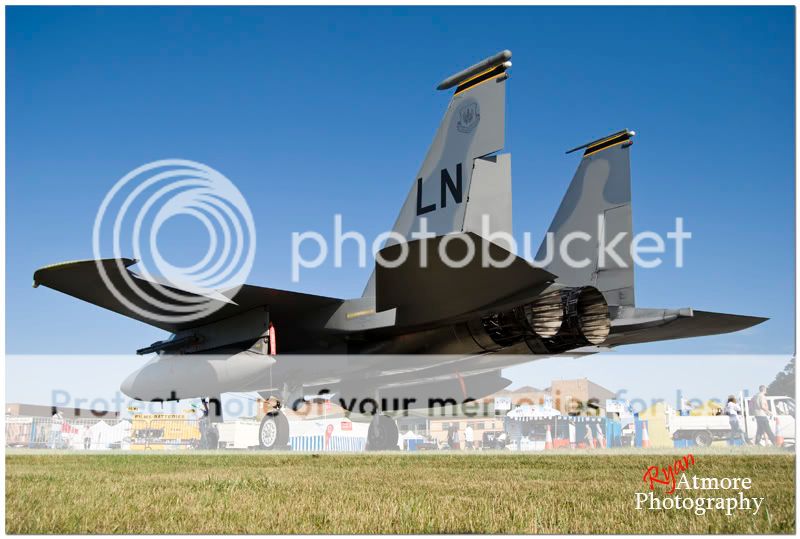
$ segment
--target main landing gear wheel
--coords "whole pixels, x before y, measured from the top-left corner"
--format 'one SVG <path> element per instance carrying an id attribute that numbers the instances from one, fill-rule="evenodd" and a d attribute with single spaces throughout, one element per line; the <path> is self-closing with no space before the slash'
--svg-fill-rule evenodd
<path id="1" fill-rule="evenodd" d="M 288 420 L 282 411 L 273 410 L 265 415 L 261 422 L 259 429 L 259 448 L 265 450 L 279 450 L 286 449 L 289 439 L 289 425 Z"/>
<path id="2" fill-rule="evenodd" d="M 395 421 L 390 417 L 383 414 L 376 414 L 369 425 L 366 449 L 370 451 L 390 450 L 394 450 L 398 449 L 399 430 Z"/>

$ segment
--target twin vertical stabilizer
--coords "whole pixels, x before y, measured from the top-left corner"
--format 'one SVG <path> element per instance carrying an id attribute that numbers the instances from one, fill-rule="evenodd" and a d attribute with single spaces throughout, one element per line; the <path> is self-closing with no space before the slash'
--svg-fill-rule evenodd
<path id="1" fill-rule="evenodd" d="M 408 241 L 414 240 L 413 233 L 422 231 L 440 236 L 453 232 L 476 231 L 473 226 L 481 220 L 467 211 L 468 202 L 479 208 L 490 217 L 492 231 L 500 231 L 507 227 L 510 233 L 511 200 L 509 156 L 494 156 L 477 165 L 475 161 L 500 151 L 504 144 L 505 112 L 505 84 L 511 51 L 503 51 L 479 63 L 446 79 L 439 85 L 439 89 L 457 87 L 392 229 Z M 364 292 L 364 296 L 373 296 L 375 292 L 375 279 L 373 274 Z M 474 186 L 473 182 L 497 182 L 497 186 L 492 185 Z M 387 246 L 397 243 L 389 238 Z"/>

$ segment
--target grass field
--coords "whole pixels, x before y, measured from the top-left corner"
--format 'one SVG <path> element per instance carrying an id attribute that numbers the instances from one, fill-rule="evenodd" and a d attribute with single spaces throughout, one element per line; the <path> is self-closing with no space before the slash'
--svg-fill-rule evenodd
<path id="1" fill-rule="evenodd" d="M 751 477 L 753 486 L 745 495 L 767 498 L 757 515 L 739 511 L 728 517 L 723 511 L 710 511 L 701 517 L 688 510 L 654 511 L 635 509 L 635 492 L 647 491 L 642 476 L 649 465 L 668 466 L 678 455 L 640 454 L 590 454 L 565 456 L 552 454 L 418 454 L 341 455 L 265 454 L 144 455 L 126 454 L 79 455 L 11 454 L 6 455 L 6 532 L 20 533 L 418 533 L 795 533 L 795 455 L 758 455 L 696 454 L 696 464 L 687 474 L 708 477 Z M 730 491 L 688 491 L 691 496 L 736 496 Z"/>

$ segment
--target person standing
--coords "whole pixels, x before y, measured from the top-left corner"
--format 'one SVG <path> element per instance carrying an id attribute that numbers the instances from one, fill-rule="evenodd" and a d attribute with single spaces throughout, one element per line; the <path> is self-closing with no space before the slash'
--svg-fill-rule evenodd
<path id="1" fill-rule="evenodd" d="M 729 396 L 723 412 L 728 416 L 731 430 L 731 440 L 741 440 L 745 445 L 747 442 L 745 435 L 741 427 L 739 416 L 743 413 L 741 407 L 736 401 L 735 395 Z"/>
<path id="2" fill-rule="evenodd" d="M 680 416 L 689 416 L 691 412 L 692 408 L 692 406 L 687 399 L 681 397 L 680 402 Z"/>
<path id="3" fill-rule="evenodd" d="M 771 414 L 766 396 L 766 386 L 761 385 L 758 392 L 753 400 L 754 416 L 755 416 L 757 428 L 754 443 L 755 445 L 759 445 L 763 436 L 766 435 L 773 445 L 777 445 L 776 440 L 769 423 L 769 417 Z"/>
<path id="4" fill-rule="evenodd" d="M 448 428 L 447 444 L 449 449 L 456 450 L 460 448 L 458 428 L 457 424 L 451 424 Z"/>
<path id="5" fill-rule="evenodd" d="M 468 423 L 465 429 L 465 449 L 474 449 L 474 434 L 472 426 Z"/>

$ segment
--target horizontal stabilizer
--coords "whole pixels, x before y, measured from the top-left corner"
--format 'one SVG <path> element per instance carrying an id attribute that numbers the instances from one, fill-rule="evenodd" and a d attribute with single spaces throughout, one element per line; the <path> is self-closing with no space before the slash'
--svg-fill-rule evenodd
<path id="1" fill-rule="evenodd" d="M 380 259 L 391 262 L 399 259 L 404 245 L 408 250 L 407 260 L 393 268 L 376 263 L 376 302 L 378 311 L 397 308 L 397 325 L 415 325 L 429 323 L 480 311 L 508 297 L 530 291 L 534 296 L 555 279 L 554 275 L 540 268 L 535 268 L 523 259 L 474 233 L 468 232 L 417 240 L 387 247 L 380 251 Z M 507 267 L 491 267 L 483 262 L 485 252 L 496 262 L 511 260 Z M 444 240 L 448 243 L 442 248 L 447 258 L 462 267 L 455 267 L 442 257 L 440 246 Z M 475 247 L 474 256 L 467 258 L 469 241 Z M 420 263 L 426 257 L 427 264 Z"/>
<path id="2" fill-rule="evenodd" d="M 635 325 L 627 328 L 623 325 L 612 324 L 611 334 L 603 344 L 605 346 L 615 346 L 685 338 L 723 334 L 747 329 L 768 320 L 767 318 L 691 310 L 691 315 L 685 316 L 666 317 L 663 324 L 655 326 Z"/>
<path id="3" fill-rule="evenodd" d="M 185 315 L 187 307 L 195 304 L 200 295 L 147 280 L 126 269 L 137 262 L 132 259 L 104 259 L 67 262 L 44 267 L 34 272 L 34 286 L 42 285 L 123 315 L 173 333 L 224 319 L 261 306 L 268 306 L 273 319 L 288 323 L 297 323 L 309 314 L 325 307 L 342 303 L 338 299 L 247 285 L 228 291 L 221 291 L 221 296 L 206 297 L 213 307 L 220 307 L 199 319 L 181 322 L 159 319 L 146 315 L 150 313 L 163 318 L 177 318 Z M 102 278 L 100 267 L 104 269 L 109 281 L 117 291 L 112 292 Z M 181 298 L 186 297 L 186 302 L 170 297 L 161 288 L 165 289 Z"/>

